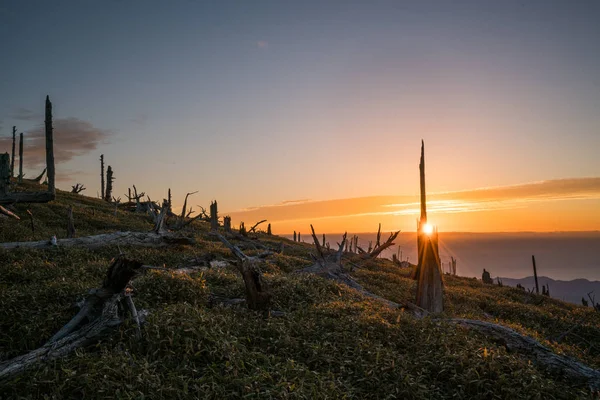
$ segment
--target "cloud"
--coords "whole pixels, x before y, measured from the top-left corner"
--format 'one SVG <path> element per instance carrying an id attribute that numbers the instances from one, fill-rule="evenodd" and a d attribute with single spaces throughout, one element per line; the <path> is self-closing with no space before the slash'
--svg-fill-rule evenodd
<path id="1" fill-rule="evenodd" d="M 600 200 L 600 176 L 591 178 L 580 178 L 551 180 L 518 185 L 477 189 L 463 191 L 428 194 L 428 212 L 436 215 L 522 209 L 535 203 L 577 199 L 582 200 L 589 199 Z M 267 219 L 271 222 L 303 221 L 308 220 L 373 216 L 418 216 L 420 212 L 418 196 L 371 196 L 366 197 L 316 201 L 294 202 L 257 207 L 229 213 L 235 219 L 245 221 Z"/>
<path id="2" fill-rule="evenodd" d="M 267 49 L 269 47 L 269 43 L 266 41 L 261 40 L 256 42 L 256 46 L 260 49 Z"/>
<path id="3" fill-rule="evenodd" d="M 23 121 L 43 121 L 44 117 L 42 114 L 38 113 L 26 108 L 21 107 L 14 109 L 12 116 L 10 117 L 13 119 Z"/>
<path id="4" fill-rule="evenodd" d="M 95 150 L 99 144 L 105 143 L 111 134 L 109 131 L 95 127 L 89 122 L 74 118 L 54 119 L 54 151 L 55 161 L 57 164 L 67 162 L 75 157 L 87 154 Z M 24 164 L 28 167 L 43 167 L 45 164 L 45 129 L 43 125 L 40 126 L 24 133 Z M 4 151 L 9 151 L 12 146 L 12 137 L 0 137 L 0 148 Z"/>

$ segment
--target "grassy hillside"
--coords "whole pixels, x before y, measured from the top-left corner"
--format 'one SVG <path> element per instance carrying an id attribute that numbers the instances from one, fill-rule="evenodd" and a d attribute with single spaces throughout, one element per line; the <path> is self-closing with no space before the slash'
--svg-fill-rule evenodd
<path id="1" fill-rule="evenodd" d="M 310 264 L 312 246 L 260 234 L 261 241 L 286 242 L 286 253 L 268 258 L 263 273 L 273 295 L 273 308 L 286 313 L 282 318 L 270 318 L 242 307 L 215 306 L 210 300 L 211 293 L 231 298 L 244 297 L 243 281 L 233 266 L 207 269 L 190 274 L 167 271 L 150 271 L 133 282 L 136 306 L 150 311 L 141 341 L 135 339 L 133 326 L 124 326 L 108 340 L 19 376 L 0 386 L 0 398 L 99 398 L 103 399 L 244 398 L 519 398 L 560 399 L 591 398 L 586 385 L 551 375 L 523 357 L 470 330 L 429 318 L 417 319 L 400 309 L 392 309 L 347 287 L 312 276 L 291 273 Z M 0 250 L 0 362 L 41 346 L 78 311 L 75 305 L 90 289 L 100 285 L 111 259 L 120 252 L 115 246 L 109 246 L 96 250 L 55 248 L 48 250 Z M 507 287 L 485 286 L 478 280 L 446 276 L 445 314 L 502 323 L 535 338 L 558 353 L 572 355 L 594 368 L 600 368 L 600 312 Z M 99 200 L 59 191 L 56 202 L 15 206 L 22 220 L 0 219 L 0 241 L 39 240 L 66 236 L 66 208 L 73 205 L 77 236 L 121 230 L 147 231 L 153 227 L 147 216 L 121 211 L 114 215 L 114 207 Z M 189 230 L 198 243 L 166 249 L 121 248 L 129 258 L 172 269 L 211 252 L 219 260 L 233 260 L 227 248 L 208 234 L 208 224 L 194 221 Z M 396 268 L 390 261 L 380 259 L 351 271 L 352 276 L 372 292 L 399 303 L 414 300 L 415 283 L 408 278 L 409 271 Z M 33 211 L 36 234 L 32 234 L 26 210 Z M 560 344 L 551 340 L 576 325 Z M 348 260 L 357 264 L 362 262 L 349 256 Z"/>

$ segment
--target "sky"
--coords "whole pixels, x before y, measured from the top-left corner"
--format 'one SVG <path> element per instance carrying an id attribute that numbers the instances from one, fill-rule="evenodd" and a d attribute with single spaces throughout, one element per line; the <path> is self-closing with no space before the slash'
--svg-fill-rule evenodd
<path id="1" fill-rule="evenodd" d="M 43 170 L 43 111 L 45 95 L 50 95 L 54 109 L 58 188 L 66 189 L 83 182 L 90 197 L 100 191 L 99 155 L 114 169 L 116 192 L 122 198 L 132 184 L 158 201 L 171 187 L 175 206 L 181 205 L 186 192 L 200 191 L 190 199 L 195 209 L 217 199 L 221 213 L 231 213 L 234 226 L 244 219 L 247 225 L 267 217 L 277 233 L 305 230 L 311 220 L 330 232 L 376 230 L 378 221 L 393 230 L 415 231 L 418 212 L 413 204 L 419 191 L 418 165 L 421 138 L 426 142 L 427 191 L 431 200 L 429 218 L 442 231 L 559 231 L 600 229 L 600 23 L 600 1 L 312 1 L 292 2 L 270 1 L 0 1 L 0 151 L 10 151 L 13 124 L 25 137 L 24 171 L 31 178 Z M 499 188 L 483 201 L 477 196 L 488 188 Z"/>

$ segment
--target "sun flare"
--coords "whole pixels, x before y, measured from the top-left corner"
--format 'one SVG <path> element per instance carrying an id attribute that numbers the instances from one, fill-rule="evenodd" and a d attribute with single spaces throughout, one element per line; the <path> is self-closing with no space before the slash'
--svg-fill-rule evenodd
<path id="1" fill-rule="evenodd" d="M 434 229 L 433 225 L 432 225 L 429 223 L 425 223 L 422 228 L 423 232 L 428 235 L 430 235 L 433 233 Z"/>

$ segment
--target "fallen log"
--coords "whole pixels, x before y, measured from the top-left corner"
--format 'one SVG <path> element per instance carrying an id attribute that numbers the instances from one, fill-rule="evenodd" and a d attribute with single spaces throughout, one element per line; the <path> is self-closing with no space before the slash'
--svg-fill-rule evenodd
<path id="1" fill-rule="evenodd" d="M 28 353 L 0 363 L 0 382 L 7 380 L 31 368 L 40 363 L 50 361 L 67 355 L 79 348 L 92 344 L 107 336 L 123 323 L 126 317 L 124 310 L 128 311 L 136 323 L 140 323 L 140 316 L 134 306 L 133 300 L 124 292 L 130 281 L 142 271 L 142 263 L 119 257 L 110 266 L 101 288 L 91 290 L 79 313 L 53 336 L 48 342 L 41 347 Z"/>
<path id="2" fill-rule="evenodd" d="M 523 335 L 509 328 L 504 326 L 483 321 L 464 319 L 452 319 L 448 320 L 441 320 L 446 322 L 456 324 L 479 331 L 487 337 L 491 338 L 503 345 L 510 352 L 517 352 L 529 356 L 539 365 L 549 371 L 563 375 L 568 378 L 586 383 L 592 391 L 596 391 L 600 390 L 600 371 L 596 370 L 585 365 L 576 359 L 566 356 L 557 354 L 534 339 L 530 337 Z"/>
<path id="3" fill-rule="evenodd" d="M 11 217 L 17 220 L 20 220 L 20 217 L 14 213 L 4 207 L 0 205 L 0 214 L 7 215 L 5 216 Z"/>
<path id="4" fill-rule="evenodd" d="M 147 247 L 159 247 L 171 245 L 187 245 L 195 243 L 194 239 L 189 237 L 179 236 L 167 233 L 162 234 L 153 232 L 118 232 L 75 238 L 62 239 L 57 242 L 58 247 L 75 247 L 96 248 L 109 245 L 129 245 Z M 33 249 L 48 249 L 56 246 L 52 244 L 50 240 L 41 240 L 43 241 L 15 242 L 0 243 L 0 248 L 8 250 L 20 248 Z"/>

